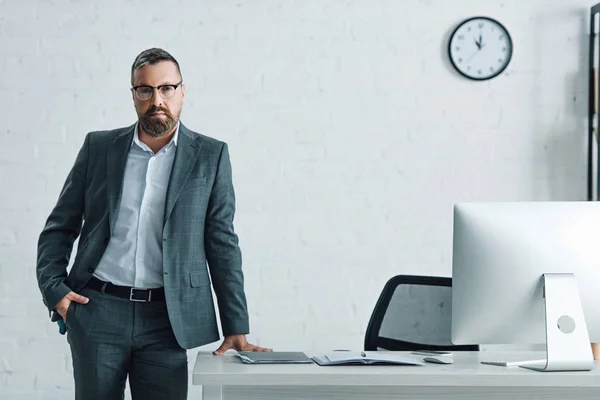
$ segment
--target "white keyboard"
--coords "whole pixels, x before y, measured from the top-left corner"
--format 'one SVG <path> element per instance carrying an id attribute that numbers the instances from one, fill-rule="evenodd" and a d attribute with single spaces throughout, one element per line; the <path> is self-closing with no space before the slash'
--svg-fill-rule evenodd
<path id="1" fill-rule="evenodd" d="M 535 365 L 544 365 L 548 362 L 547 361 L 546 359 L 539 359 L 535 360 L 530 360 L 508 361 L 481 361 L 481 364 L 510 367 L 511 366 Z"/>

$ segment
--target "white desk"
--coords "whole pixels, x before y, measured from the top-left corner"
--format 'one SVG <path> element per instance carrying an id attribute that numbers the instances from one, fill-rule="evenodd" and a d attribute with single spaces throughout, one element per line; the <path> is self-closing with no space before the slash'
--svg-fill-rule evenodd
<path id="1" fill-rule="evenodd" d="M 203 400 L 289 400 L 306 400 L 327 399 L 331 400 L 448 399 L 474 400 L 485 399 L 494 400 L 498 399 L 521 400 L 542 399 L 546 400 L 563 399 L 571 400 L 600 399 L 600 362 L 596 361 L 595 370 L 587 372 L 561 372 L 543 373 L 516 367 L 500 367 L 479 364 L 481 360 L 514 358 L 529 359 L 543 358 L 542 353 L 501 353 L 479 352 L 455 353 L 455 363 L 450 365 L 430 364 L 423 366 L 326 366 L 296 364 L 292 365 L 245 365 L 232 355 L 214 356 L 210 353 L 199 352 L 194 366 L 192 384 L 203 386 Z"/>

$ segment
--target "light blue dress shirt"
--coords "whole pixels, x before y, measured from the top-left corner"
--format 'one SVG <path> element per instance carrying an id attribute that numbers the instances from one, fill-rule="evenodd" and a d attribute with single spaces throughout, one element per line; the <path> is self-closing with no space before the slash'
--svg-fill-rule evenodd
<path id="1" fill-rule="evenodd" d="M 124 174 L 122 196 L 113 233 L 94 274 L 97 278 L 117 285 L 141 288 L 152 288 L 163 287 L 163 267 L 162 244 L 163 223 L 167 189 L 175 155 L 179 129 L 179 123 L 170 142 L 155 154 L 148 146 L 139 140 L 137 123 L 135 129 L 135 133 L 127 159 Z"/>

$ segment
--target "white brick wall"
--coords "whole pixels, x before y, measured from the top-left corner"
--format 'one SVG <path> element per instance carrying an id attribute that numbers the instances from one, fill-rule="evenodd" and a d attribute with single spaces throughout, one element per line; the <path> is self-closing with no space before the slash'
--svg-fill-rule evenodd
<path id="1" fill-rule="evenodd" d="M 450 274 L 452 204 L 463 200 L 576 200 L 585 198 L 587 15 L 592 2 L 580 0 L 482 1 L 478 0 L 234 1 L 84 1 L 0 0 L 0 108 L 2 112 L 0 169 L 0 399 L 71 399 L 72 383 L 68 344 L 48 319 L 35 281 L 36 240 L 87 131 L 130 125 L 135 117 L 128 87 L 130 63 L 141 50 L 154 46 L 164 47 L 180 60 L 188 90 L 182 120 L 191 128 L 229 142 L 238 201 L 236 224 L 243 250 L 252 328 L 251 341 L 278 349 L 319 350 L 360 347 L 372 307 L 386 279 L 398 273 Z M 459 20 L 481 14 L 496 17 L 511 30 L 516 52 L 507 72 L 487 84 L 467 81 L 452 70 L 446 56 L 447 37 Z M 191 388 L 190 398 L 198 398 L 199 388 Z M 196 355 L 191 351 L 190 368 Z"/>

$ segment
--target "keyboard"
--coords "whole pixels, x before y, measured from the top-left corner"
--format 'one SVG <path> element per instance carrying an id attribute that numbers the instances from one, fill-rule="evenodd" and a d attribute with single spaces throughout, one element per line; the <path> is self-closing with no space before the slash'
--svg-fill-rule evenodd
<path id="1" fill-rule="evenodd" d="M 546 359 L 539 359 L 535 360 L 529 360 L 507 361 L 481 361 L 481 364 L 510 367 L 511 366 L 516 366 L 539 365 L 544 365 L 548 362 Z"/>

